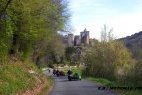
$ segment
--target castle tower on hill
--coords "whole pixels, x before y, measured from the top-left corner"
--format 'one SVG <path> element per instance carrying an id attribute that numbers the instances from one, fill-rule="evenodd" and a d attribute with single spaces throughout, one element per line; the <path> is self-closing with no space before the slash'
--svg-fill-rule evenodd
<path id="1" fill-rule="evenodd" d="M 81 45 L 86 46 L 91 44 L 90 41 L 91 43 L 89 35 L 89 30 L 88 32 L 85 28 L 84 31 L 80 32 L 80 35 L 75 35 L 75 36 L 71 33 L 65 36 L 63 40 L 66 46 L 67 47 L 80 46 Z"/>
<path id="2" fill-rule="evenodd" d="M 80 40 L 80 36 L 78 35 L 77 34 L 74 38 L 74 46 L 79 46 L 81 41 Z"/>
<path id="3" fill-rule="evenodd" d="M 81 43 L 84 45 L 89 45 L 89 39 L 90 39 L 89 35 L 89 31 L 86 30 L 86 27 L 83 32 L 80 32 L 81 39 Z"/>
<path id="4" fill-rule="evenodd" d="M 68 38 L 67 42 L 68 40 L 67 44 L 68 42 L 68 47 L 72 47 L 74 44 L 73 43 L 74 41 L 73 34 L 68 34 Z"/>

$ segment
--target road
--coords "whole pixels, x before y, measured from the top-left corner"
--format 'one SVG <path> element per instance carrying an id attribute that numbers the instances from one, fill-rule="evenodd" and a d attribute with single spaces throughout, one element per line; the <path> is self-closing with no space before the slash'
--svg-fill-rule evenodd
<path id="1" fill-rule="evenodd" d="M 98 88 L 100 85 L 96 83 L 92 83 L 92 82 L 87 80 L 75 81 L 69 81 L 68 82 L 67 77 L 54 77 L 55 81 L 54 86 L 52 90 L 49 94 L 50 95 L 119 95 L 117 94 L 113 91 L 107 90 L 98 90 Z"/>

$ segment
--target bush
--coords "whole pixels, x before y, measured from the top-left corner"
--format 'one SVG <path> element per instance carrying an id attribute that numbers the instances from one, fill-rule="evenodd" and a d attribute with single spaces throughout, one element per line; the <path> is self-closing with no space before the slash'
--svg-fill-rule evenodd
<path id="1" fill-rule="evenodd" d="M 133 86 L 140 87 L 142 87 L 142 62 L 140 61 L 138 62 L 136 62 L 130 72 L 129 72 L 125 81 L 128 83 L 126 84 L 129 84 Z"/>
<path id="2" fill-rule="evenodd" d="M 122 81 L 124 80 L 126 76 L 128 71 L 130 70 L 131 66 L 130 62 L 131 60 L 131 55 L 127 49 L 128 48 L 125 48 L 123 44 L 119 42 L 113 41 L 109 42 L 101 42 L 95 43 L 95 46 L 91 48 L 90 48 L 86 51 L 85 60 L 86 65 L 87 63 L 86 71 L 85 73 L 89 75 L 97 77 L 106 78 L 112 80 L 117 80 Z M 121 80 L 120 78 L 121 76 Z"/>

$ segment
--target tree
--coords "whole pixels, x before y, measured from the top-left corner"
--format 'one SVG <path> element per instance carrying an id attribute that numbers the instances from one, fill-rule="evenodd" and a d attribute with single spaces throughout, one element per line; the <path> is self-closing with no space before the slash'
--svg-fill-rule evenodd
<path id="1" fill-rule="evenodd" d="M 102 27 L 101 36 L 101 41 L 107 42 L 106 41 L 114 40 L 113 33 L 112 35 L 113 28 L 109 29 L 108 28 L 105 24 L 103 28 Z"/>
<path id="2" fill-rule="evenodd" d="M 66 59 L 69 63 L 69 65 L 78 65 L 79 67 L 80 63 L 81 57 L 82 48 L 80 47 L 66 47 L 65 51 Z"/>
<path id="3" fill-rule="evenodd" d="M 58 31 L 62 30 L 65 26 L 65 22 L 66 24 L 69 17 L 69 16 L 67 8 L 67 2 L 63 0 L 41 0 L 43 1 L 37 0 L 1 0 L 0 3 L 0 13 L 0 51 L 0 56 L 13 56 L 23 60 L 28 60 L 32 58 L 34 62 L 35 62 L 44 55 L 47 50 L 50 40 L 53 40 Z M 4 57 L 0 57 L 1 60 Z"/>
<path id="4" fill-rule="evenodd" d="M 87 63 L 86 73 L 90 75 L 98 77 L 107 78 L 113 80 L 115 80 L 124 81 L 127 75 L 131 68 L 131 61 L 132 59 L 131 54 L 127 48 L 123 45 L 123 43 L 117 41 L 112 39 L 109 32 L 108 34 L 105 26 L 104 29 L 105 31 L 102 31 L 102 36 L 101 37 L 103 40 L 100 42 L 95 42 L 93 47 L 88 48 L 86 51 L 85 60 L 84 58 L 86 65 Z M 104 34 L 103 32 L 105 32 Z"/>

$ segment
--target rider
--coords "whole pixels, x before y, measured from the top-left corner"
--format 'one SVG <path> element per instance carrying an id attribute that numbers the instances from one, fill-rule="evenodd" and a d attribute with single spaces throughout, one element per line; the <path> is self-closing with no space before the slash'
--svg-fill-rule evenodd
<path id="1" fill-rule="evenodd" d="M 57 70 L 53 69 L 53 75 L 56 75 L 56 71 Z"/>
<path id="2" fill-rule="evenodd" d="M 67 75 L 68 75 L 68 79 L 71 80 L 71 74 L 74 73 L 70 70 L 68 70 Z"/>

